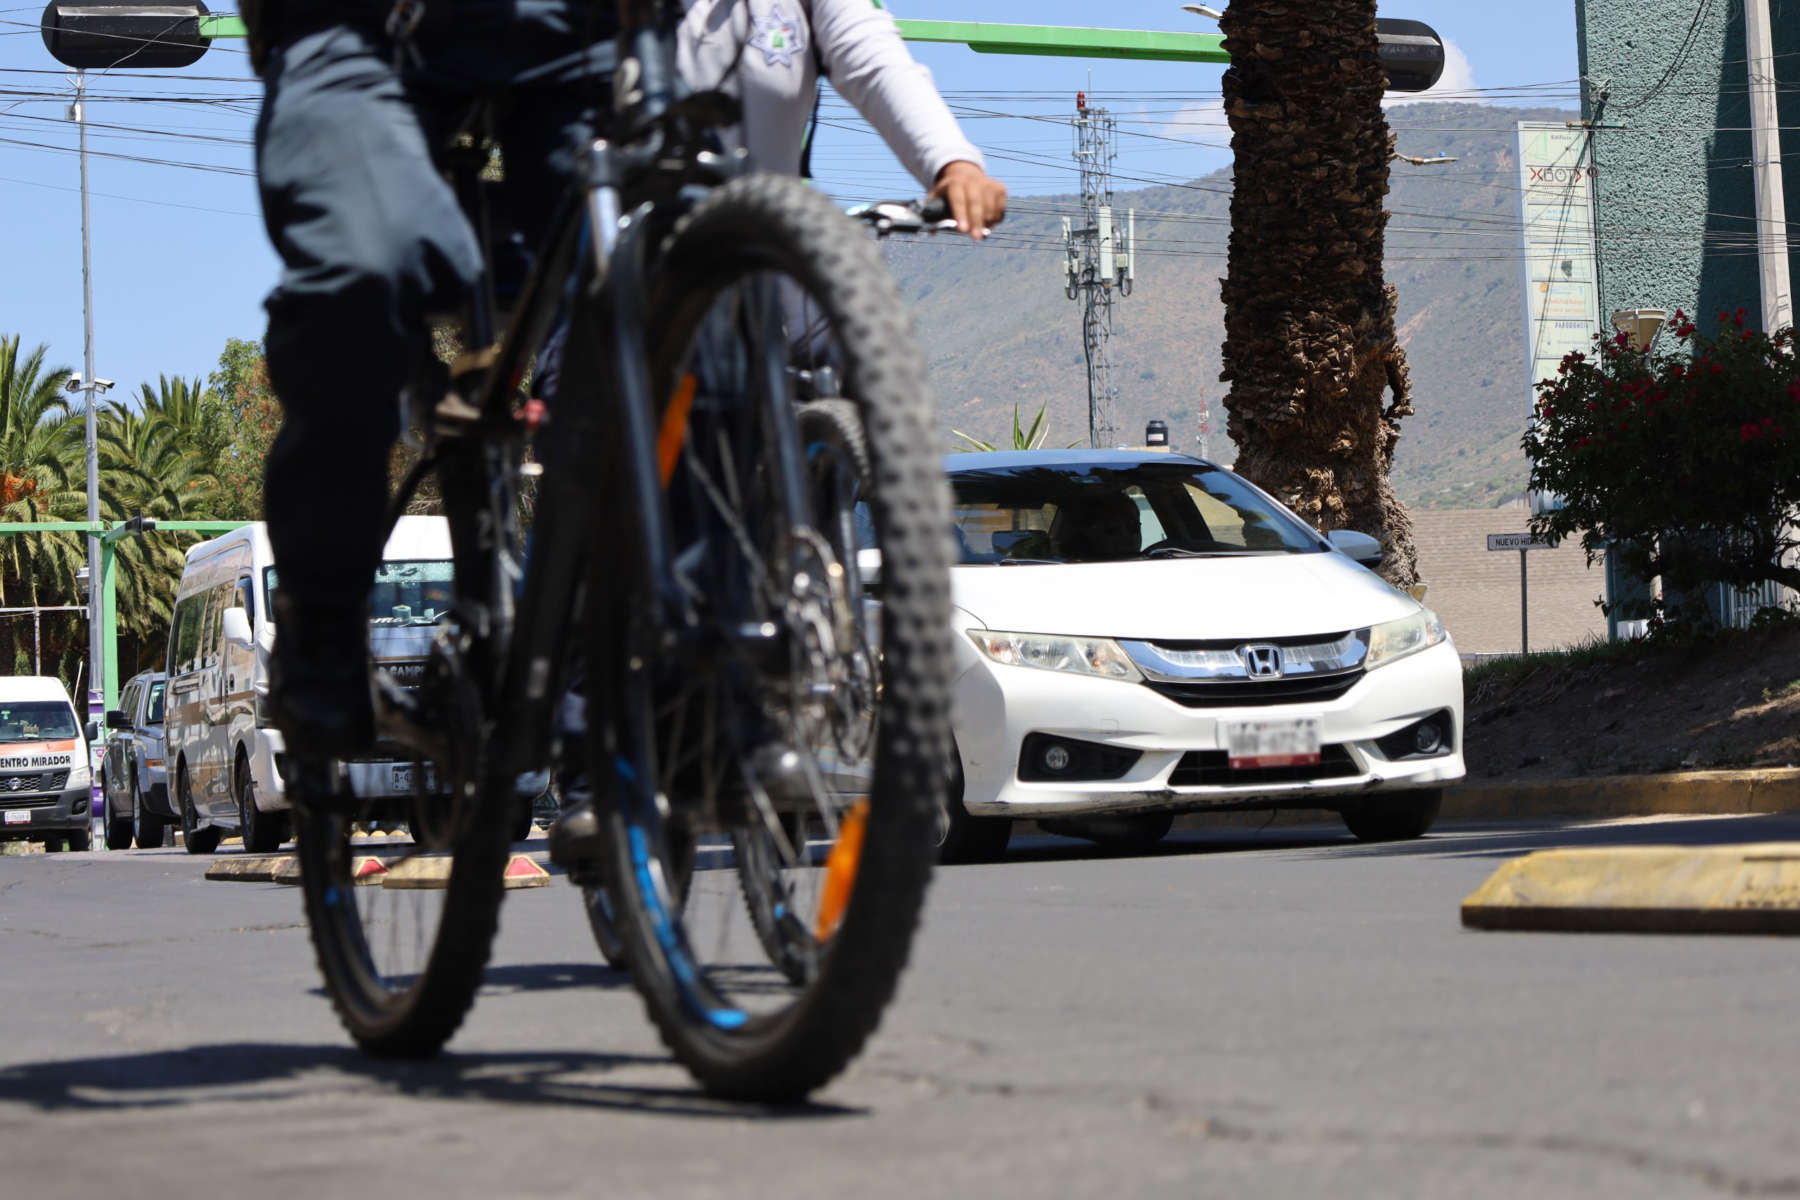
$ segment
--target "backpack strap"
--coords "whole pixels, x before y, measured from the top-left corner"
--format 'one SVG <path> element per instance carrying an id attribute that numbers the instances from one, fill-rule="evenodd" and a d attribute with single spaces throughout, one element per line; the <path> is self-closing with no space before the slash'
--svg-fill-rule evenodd
<path id="1" fill-rule="evenodd" d="M 815 66 L 816 77 L 814 101 L 805 134 L 798 169 L 799 178 L 810 183 L 812 176 L 812 152 L 817 133 L 823 85 L 829 77 L 819 49 L 816 31 L 812 18 L 810 0 L 800 0 L 800 8 L 807 23 L 808 47 Z"/>

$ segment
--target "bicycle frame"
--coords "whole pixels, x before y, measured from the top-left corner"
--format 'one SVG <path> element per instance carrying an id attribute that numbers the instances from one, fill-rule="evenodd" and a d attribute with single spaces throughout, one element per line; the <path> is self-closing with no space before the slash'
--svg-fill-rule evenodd
<path id="1" fill-rule="evenodd" d="M 742 170 L 741 159 L 698 148 L 700 131 L 735 120 L 736 102 L 715 93 L 683 93 L 673 65 L 673 34 L 680 7 L 662 0 L 621 2 L 613 134 L 583 147 L 581 177 L 558 202 L 548 242 L 533 265 L 504 336 L 495 339 L 495 302 L 486 283 L 470 301 L 467 330 L 472 347 L 450 367 L 450 388 L 427 415 L 430 442 L 394 499 L 389 527 L 428 470 L 438 470 L 450 521 L 461 611 L 456 614 L 487 709 L 496 779 L 542 768 L 549 761 L 555 709 L 567 683 L 568 634 L 585 577 L 597 495 L 591 472 L 571 468 L 608 460 L 622 471 L 640 562 L 633 564 L 652 580 L 652 628 L 678 628 L 682 611 L 658 462 L 657 410 L 649 370 L 644 310 L 655 234 L 685 201 L 683 190 L 716 185 Z M 596 307 L 607 363 L 590 378 L 568 368 L 585 357 L 566 344 L 559 393 L 548 415 L 556 434 L 557 458 L 544 471 L 521 587 L 514 588 L 517 566 L 504 560 L 526 433 L 514 404 L 525 370 L 559 320 L 571 322 L 589 302 Z M 433 758 L 443 737 L 393 686 L 378 680 L 378 723 L 383 736 Z M 469 163 L 457 188 L 486 248 L 487 214 Z M 784 434 L 771 449 L 786 469 L 799 463 L 802 451 L 790 422 L 773 422 Z M 806 499 L 797 493 L 783 498 L 791 526 L 802 518 Z M 774 404 L 780 388 L 758 388 Z"/>

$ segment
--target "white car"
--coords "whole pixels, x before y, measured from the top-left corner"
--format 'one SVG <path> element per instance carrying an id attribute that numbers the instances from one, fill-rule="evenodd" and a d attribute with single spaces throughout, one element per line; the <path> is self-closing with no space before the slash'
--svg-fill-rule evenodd
<path id="1" fill-rule="evenodd" d="M 1355 835 L 1371 841 L 1422 836 L 1437 816 L 1444 785 L 1463 776 L 1461 663 L 1450 638 L 1432 612 L 1370 571 L 1381 555 L 1375 539 L 1345 530 L 1323 537 L 1242 477 L 1206 461 L 1160 452 L 1070 450 L 957 454 L 947 458 L 960 562 L 953 570 L 956 760 L 943 836 L 945 860 L 986 860 L 1003 852 L 1014 819 L 1031 818 L 1053 832 L 1143 846 L 1163 837 L 1178 812 L 1313 809 L 1337 811 Z"/>

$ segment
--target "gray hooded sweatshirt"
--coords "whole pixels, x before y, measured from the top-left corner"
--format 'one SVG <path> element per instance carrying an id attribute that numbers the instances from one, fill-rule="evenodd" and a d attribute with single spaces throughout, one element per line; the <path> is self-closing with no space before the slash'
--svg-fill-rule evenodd
<path id="1" fill-rule="evenodd" d="M 733 136 L 745 146 L 756 169 L 784 173 L 798 172 L 820 68 L 833 86 L 870 122 L 920 185 L 929 189 L 942 167 L 959 160 L 985 165 L 980 151 L 966 139 L 932 82 L 929 70 L 913 60 L 892 17 L 878 0 L 691 0 L 679 34 L 678 64 L 684 79 L 695 89 L 717 88 L 738 96 L 744 105 L 744 122 Z"/>

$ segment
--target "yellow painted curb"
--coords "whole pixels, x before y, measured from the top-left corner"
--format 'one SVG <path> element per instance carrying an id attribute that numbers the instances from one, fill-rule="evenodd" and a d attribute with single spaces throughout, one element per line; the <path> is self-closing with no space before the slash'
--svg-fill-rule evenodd
<path id="1" fill-rule="evenodd" d="M 1545 850 L 1507 861 L 1462 903 L 1462 924 L 1483 929 L 1690 933 L 1800 933 L 1800 843 L 1763 843 L 1720 847 L 1606 847 Z"/>
<path id="2" fill-rule="evenodd" d="M 277 882 L 279 873 L 294 861 L 293 856 L 250 856 L 246 855 L 215 859 L 203 876 L 209 881 Z"/>
<path id="3" fill-rule="evenodd" d="M 1550 818 L 1603 819 L 1628 816 L 1766 814 L 1800 811 L 1800 768 L 1772 768 L 1734 771 L 1702 771 L 1524 783 L 1495 783 L 1467 782 L 1447 790 L 1441 820 L 1484 820 Z"/>
<path id="4" fill-rule="evenodd" d="M 453 866 L 452 857 L 432 855 L 406 859 L 393 864 L 379 882 L 385 888 L 412 890 L 442 889 L 447 886 Z M 551 875 L 529 855 L 515 854 L 510 857 L 504 872 L 504 885 L 508 890 L 545 886 L 550 882 Z"/>
<path id="5" fill-rule="evenodd" d="M 352 860 L 352 884 L 357 887 L 374 886 L 382 883 L 387 868 L 381 859 L 368 856 L 360 856 Z M 288 857 L 281 860 L 281 864 L 273 874 L 272 882 L 296 887 L 302 881 L 298 857 Z"/>
<path id="6" fill-rule="evenodd" d="M 427 855 L 402 859 L 396 862 L 379 879 L 380 886 L 391 889 L 414 890 L 442 888 L 446 886 L 454 861 L 450 856 Z"/>

